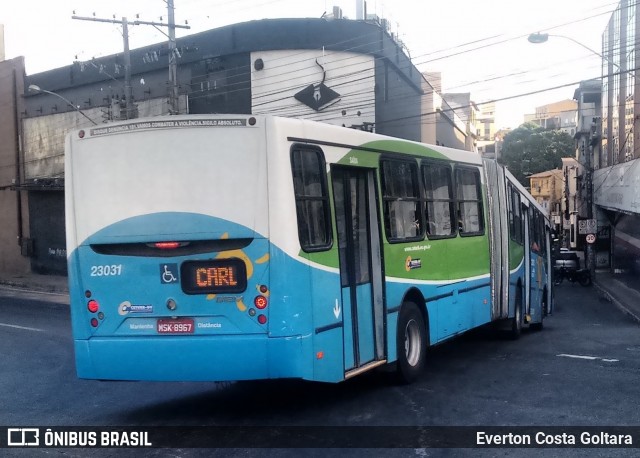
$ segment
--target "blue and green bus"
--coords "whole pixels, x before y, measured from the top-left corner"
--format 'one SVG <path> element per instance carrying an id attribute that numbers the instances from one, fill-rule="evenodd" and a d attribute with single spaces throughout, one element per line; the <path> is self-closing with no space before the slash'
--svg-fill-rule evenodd
<path id="1" fill-rule="evenodd" d="M 523 327 L 541 328 L 552 306 L 549 223 L 544 210 L 505 168 L 474 153 L 420 143 L 304 120 L 252 115 L 199 115 L 140 119 L 77 130 L 67 135 L 65 157 L 66 224 L 72 325 L 77 371 L 80 378 L 110 380 L 209 381 L 297 378 L 336 383 L 378 367 L 395 370 L 401 380 L 414 381 L 427 362 L 427 349 L 479 326 L 494 324 L 517 338 Z"/>

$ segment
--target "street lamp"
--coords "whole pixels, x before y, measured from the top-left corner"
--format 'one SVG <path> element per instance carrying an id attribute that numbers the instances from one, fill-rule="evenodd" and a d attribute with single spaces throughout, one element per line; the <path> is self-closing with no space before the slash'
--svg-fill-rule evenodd
<path id="1" fill-rule="evenodd" d="M 580 46 L 594 54 L 598 56 L 607 62 L 611 64 L 620 72 L 620 66 L 615 62 L 609 59 L 604 55 L 591 48 L 580 42 L 568 36 L 555 34 L 543 33 L 537 32 L 539 33 L 533 33 L 528 36 L 528 42 L 535 44 L 539 44 L 544 43 L 548 41 L 549 37 L 554 37 L 566 39 Z M 628 70 L 627 72 L 634 76 L 635 76 L 633 71 Z"/>
<path id="2" fill-rule="evenodd" d="M 49 94 L 57 97 L 64 101 L 68 105 L 78 112 L 87 119 L 94 125 L 98 124 L 83 112 L 81 111 L 79 107 L 75 105 L 70 101 L 61 95 L 51 91 L 45 90 L 34 84 L 30 84 L 28 88 L 29 91 L 34 92 L 39 92 Z"/>

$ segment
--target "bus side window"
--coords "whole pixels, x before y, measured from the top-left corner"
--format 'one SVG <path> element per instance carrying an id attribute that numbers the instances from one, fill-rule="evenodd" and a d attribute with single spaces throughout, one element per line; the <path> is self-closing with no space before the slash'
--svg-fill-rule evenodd
<path id="1" fill-rule="evenodd" d="M 465 168 L 456 168 L 456 174 L 457 192 L 456 196 L 458 205 L 457 211 L 458 215 L 460 232 L 461 236 L 476 235 L 482 235 L 484 231 L 480 177 L 479 171 L 475 169 Z"/>
<path id="2" fill-rule="evenodd" d="M 422 175 L 425 192 L 425 200 L 427 228 L 426 226 L 428 238 L 446 237 L 454 235 L 457 230 L 454 219 L 455 215 L 451 171 L 451 167 L 447 164 L 438 164 L 430 162 L 424 162 L 422 166 Z"/>
<path id="3" fill-rule="evenodd" d="M 507 185 L 507 198 L 506 198 L 508 210 L 509 230 L 510 235 L 511 239 L 515 241 L 516 239 L 515 212 L 513 207 L 514 205 L 513 198 L 514 194 L 513 193 L 513 187 L 510 182 Z"/>
<path id="4" fill-rule="evenodd" d="M 524 243 L 524 220 L 523 222 L 524 215 L 522 210 L 521 199 L 518 190 L 512 187 L 511 198 L 512 202 L 512 206 L 514 214 L 514 231 L 512 235 L 512 239 L 518 244 L 523 245 Z"/>
<path id="5" fill-rule="evenodd" d="M 421 240 L 424 234 L 424 229 L 422 213 L 422 202 L 417 170 L 417 165 L 415 161 L 385 160 L 381 163 L 381 173 L 384 207 L 385 228 L 389 242 L 399 242 Z"/>
<path id="6" fill-rule="evenodd" d="M 320 251 L 330 249 L 332 242 L 331 223 L 329 209 L 329 201 L 325 161 L 321 150 L 315 148 L 294 146 L 291 155 L 291 159 L 297 219 L 299 241 L 302 249 L 307 252 Z"/>

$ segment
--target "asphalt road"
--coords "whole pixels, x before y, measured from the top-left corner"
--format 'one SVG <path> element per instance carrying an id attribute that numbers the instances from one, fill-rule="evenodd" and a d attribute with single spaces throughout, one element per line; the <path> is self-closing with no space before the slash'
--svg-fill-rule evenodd
<path id="1" fill-rule="evenodd" d="M 66 296 L 0 289 L 0 351 L 2 363 L 0 425 L 13 426 L 219 426 L 236 427 L 250 445 L 252 428 L 290 426 L 332 426 L 337 433 L 351 426 L 383 427 L 388 426 L 607 426 L 640 425 L 640 327 L 610 304 L 599 299 L 594 289 L 562 284 L 556 291 L 555 315 L 546 319 L 544 331 L 524 333 L 518 341 L 505 340 L 489 332 L 474 332 L 430 350 L 428 368 L 423 377 L 411 386 L 394 385 L 385 374 L 371 373 L 335 386 L 294 380 L 216 384 L 212 383 L 161 383 L 88 381 L 76 379 Z M 639 449 L 548 449 L 544 450 L 518 449 L 362 449 L 332 450 L 313 448 L 304 450 L 306 456 L 448 456 L 637 456 Z M 91 450 L 91 456 L 300 456 L 300 449 L 226 449 L 208 450 L 182 449 L 119 450 L 107 449 Z M 11 449 L 12 456 L 88 456 L 87 449 Z M 386 434 L 384 428 L 370 429 L 372 435 Z"/>

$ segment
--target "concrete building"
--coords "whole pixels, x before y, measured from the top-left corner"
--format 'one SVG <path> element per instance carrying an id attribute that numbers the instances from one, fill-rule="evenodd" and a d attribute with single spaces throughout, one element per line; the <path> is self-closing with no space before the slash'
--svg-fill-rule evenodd
<path id="1" fill-rule="evenodd" d="M 479 153 L 485 156 L 496 155 L 495 144 L 496 125 L 495 120 L 496 107 L 494 102 L 490 103 L 484 103 L 479 105 L 480 111 L 477 122 L 478 127 L 477 134 L 478 139 L 477 143 Z"/>
<path id="2" fill-rule="evenodd" d="M 640 102 L 634 96 L 640 92 L 640 81 L 637 77 L 636 49 L 640 40 L 640 14 L 637 3 L 629 0 L 622 0 L 615 9 L 602 35 L 602 83 L 601 154 L 594 148 L 591 160 L 594 169 L 593 192 L 597 221 L 597 242 L 609 246 L 609 250 L 603 254 L 604 247 L 600 244 L 596 262 L 603 267 L 609 266 L 614 273 L 627 273 L 634 276 L 636 282 L 640 275 L 640 185 L 640 162 L 637 145 L 640 145 Z M 596 134 L 601 132 L 596 122 Z"/>
<path id="3" fill-rule="evenodd" d="M 572 136 L 576 134 L 577 114 L 578 107 L 576 100 L 565 100 L 536 107 L 536 114 L 528 114 L 524 116 L 524 122 L 532 122 L 544 128 L 561 130 Z"/>
<path id="4" fill-rule="evenodd" d="M 565 204 L 564 200 L 565 184 L 563 171 L 559 169 L 554 169 L 529 176 L 530 186 L 530 193 L 536 200 L 548 213 L 556 233 L 560 233 L 563 225 L 563 207 Z"/>
<path id="5" fill-rule="evenodd" d="M 562 209 L 562 229 L 564 244 L 567 247 L 574 249 L 578 248 L 579 243 L 578 239 L 579 211 L 581 203 L 578 199 L 578 194 L 579 182 L 584 172 L 584 167 L 574 158 L 562 158 L 562 166 L 564 193 Z"/>
<path id="6" fill-rule="evenodd" d="M 29 257 L 32 252 L 32 245 L 29 236 L 30 231 L 29 222 L 29 210 L 27 198 L 27 192 L 23 191 L 22 184 L 24 180 L 24 169 L 19 158 L 22 133 L 21 115 L 24 111 L 24 99 L 20 96 L 24 91 L 24 82 L 23 77 L 25 72 L 24 57 L 4 61 L 0 61 L 0 136 L 1 140 L 0 145 L 0 212 L 2 219 L 0 226 L 0 272 L 12 274 L 21 274 L 30 271 Z"/>
<path id="7" fill-rule="evenodd" d="M 593 189 L 593 165 L 599 163 L 601 155 L 600 123 L 602 114 L 601 100 L 602 96 L 602 84 L 600 79 L 594 80 L 582 81 L 574 93 L 574 98 L 578 105 L 577 128 L 574 137 L 576 141 L 576 159 L 583 167 L 583 175 L 579 177 L 578 186 L 578 200 L 580 204 L 578 208 L 578 216 L 584 227 L 588 223 L 584 220 L 592 220 L 598 216 L 594 206 Z M 593 263 L 599 267 L 608 267 L 610 238 L 608 229 L 597 234 L 597 240 L 594 246 L 593 255 L 598 259 Z M 585 228 L 578 238 L 578 247 L 587 251 Z M 608 222 L 601 216 L 600 227 L 608 226 Z"/>
<path id="8" fill-rule="evenodd" d="M 597 165 L 603 168 L 640 157 L 635 146 L 640 144 L 640 107 L 633 96 L 640 90 L 640 82 L 636 77 L 636 67 L 635 50 L 640 38 L 640 19 L 636 2 L 628 0 L 622 0 L 614 11 L 602 36 L 602 73 L 603 77 L 602 90 L 602 149 L 604 154 Z"/>
<path id="9" fill-rule="evenodd" d="M 477 104 L 471 98 L 471 93 L 442 93 L 443 98 L 452 109 L 464 125 L 466 130 L 465 140 L 466 142 L 463 149 L 470 151 L 477 151 L 477 147 L 478 133 L 480 128 L 479 121 L 481 112 Z"/>
<path id="10" fill-rule="evenodd" d="M 461 148 L 466 144 L 466 127 L 434 88 L 412 64 L 402 43 L 391 35 L 381 19 L 352 21 L 340 18 L 339 10 L 331 19 L 283 19 L 255 21 L 228 26 L 176 39 L 178 95 L 175 112 L 196 114 L 215 113 L 270 114 L 311 119 L 417 141 L 423 141 Z M 167 67 L 169 48 L 165 42 L 130 51 L 130 67 L 122 53 L 25 76 L 23 59 L 0 63 L 0 118 L 4 141 L 0 148 L 0 211 L 11 219 L 0 231 L 1 268 L 8 271 L 29 269 L 39 273 L 66 273 L 66 259 L 64 229 L 64 137 L 69 130 L 127 118 L 166 115 L 171 110 Z M 128 97 L 124 77 L 130 68 L 132 94 Z M 422 117 L 423 113 L 433 113 L 433 121 Z M 41 90 L 28 91 L 29 86 L 38 86 Z"/>
<path id="11" fill-rule="evenodd" d="M 475 140 L 470 138 L 469 125 L 464 121 L 465 114 L 460 105 L 454 100 L 449 101 L 442 93 L 441 72 L 424 72 L 423 77 L 423 88 L 424 96 L 422 100 L 423 111 L 425 115 L 422 119 L 422 142 L 455 148 L 475 151 Z"/>

